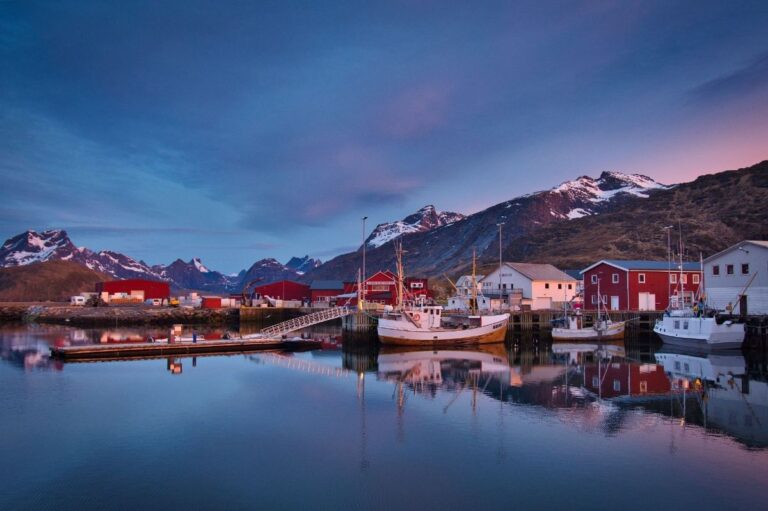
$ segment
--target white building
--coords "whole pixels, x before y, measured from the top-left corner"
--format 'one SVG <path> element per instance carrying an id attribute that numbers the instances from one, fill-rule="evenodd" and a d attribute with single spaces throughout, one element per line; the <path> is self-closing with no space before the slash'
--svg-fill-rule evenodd
<path id="1" fill-rule="evenodd" d="M 471 300 L 473 293 L 472 289 L 473 275 L 463 275 L 457 280 L 455 285 L 456 289 L 456 294 L 448 299 L 448 309 L 453 310 L 471 310 Z M 490 310 L 490 300 L 482 296 L 481 281 L 484 275 L 476 275 L 474 278 L 477 295 L 477 307 L 481 310 Z"/>
<path id="2" fill-rule="evenodd" d="M 552 309 L 554 304 L 570 301 L 577 294 L 577 280 L 550 264 L 522 263 L 511 262 L 504 264 L 482 279 L 481 284 L 482 293 L 485 297 L 500 298 L 505 301 L 512 295 L 522 291 L 522 305 L 530 305 L 532 310 Z"/>
<path id="3" fill-rule="evenodd" d="M 727 310 L 730 303 L 735 314 L 768 314 L 768 241 L 745 240 L 704 260 L 704 282 L 709 306 L 722 311 Z"/>

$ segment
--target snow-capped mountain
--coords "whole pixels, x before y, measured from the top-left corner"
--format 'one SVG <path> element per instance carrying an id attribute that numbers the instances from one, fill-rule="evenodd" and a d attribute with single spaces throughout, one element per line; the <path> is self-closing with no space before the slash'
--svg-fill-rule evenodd
<path id="1" fill-rule="evenodd" d="M 400 220 L 394 222 L 379 224 L 373 231 L 366 241 L 367 245 L 373 247 L 379 247 L 405 234 L 420 232 L 426 232 L 455 223 L 465 218 L 465 216 L 459 213 L 437 211 L 433 205 L 427 205 L 416 212 Z"/>
<path id="2" fill-rule="evenodd" d="M 638 174 L 625 174 L 618 172 L 603 172 L 597 179 L 587 176 L 582 176 L 574 180 L 567 181 L 552 189 L 534 194 L 534 196 L 546 197 L 554 205 L 551 215 L 569 219 L 578 218 L 600 212 L 601 206 L 623 196 L 632 196 L 647 198 L 650 191 L 670 188 L 646 176 Z"/>
<path id="3" fill-rule="evenodd" d="M 295 271 L 300 275 L 302 275 L 308 271 L 318 267 L 323 263 L 318 259 L 311 258 L 307 255 L 301 258 L 297 257 L 292 257 L 284 266 Z"/>
<path id="4" fill-rule="evenodd" d="M 513 245 L 519 239 L 551 225 L 615 210 L 627 201 L 646 198 L 671 188 L 642 175 L 616 172 L 604 172 L 596 178 L 583 176 L 550 189 L 519 196 L 468 216 L 446 214 L 448 222 L 439 220 L 441 216 L 430 206 L 400 221 L 378 226 L 368 239 L 368 266 L 391 270 L 394 266 L 394 252 L 383 245 L 407 232 L 402 238 L 406 253 L 404 263 L 412 275 L 437 275 L 471 260 L 473 250 L 480 259 L 498 259 L 499 247 L 499 227 L 501 223 L 503 250 Z M 312 278 L 353 278 L 359 263 L 359 255 L 355 252 L 337 257 L 307 275 Z M 426 220 L 421 228 L 421 219 Z"/>
<path id="5" fill-rule="evenodd" d="M 193 258 L 189 262 L 178 259 L 168 265 L 158 265 L 150 266 L 146 263 L 117 252 L 107 250 L 96 252 L 84 247 L 77 247 L 72 243 L 65 230 L 49 230 L 41 232 L 30 230 L 8 239 L 0 249 L 0 267 L 12 267 L 53 260 L 72 261 L 88 268 L 111 276 L 118 279 L 138 278 L 167 281 L 176 289 L 208 291 L 217 293 L 237 291 L 246 283 L 252 280 L 268 283 L 275 280 L 299 278 L 305 271 L 319 266 L 320 261 L 309 258 L 293 258 L 288 262 L 295 264 L 295 268 L 284 265 L 273 259 L 266 259 L 255 262 L 248 271 L 242 270 L 238 275 L 226 275 L 206 267 L 199 258 Z"/>

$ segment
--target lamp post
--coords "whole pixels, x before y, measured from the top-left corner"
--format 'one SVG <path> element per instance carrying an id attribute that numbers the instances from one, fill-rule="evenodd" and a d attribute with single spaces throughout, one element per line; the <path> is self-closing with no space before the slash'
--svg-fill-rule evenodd
<path id="1" fill-rule="evenodd" d="M 671 273 L 672 268 L 671 255 L 671 231 L 674 227 L 671 225 L 663 227 L 663 230 L 667 232 L 668 250 L 668 274 L 667 278 L 668 284 L 668 310 L 671 306 Z"/>
<path id="2" fill-rule="evenodd" d="M 364 308 L 366 293 L 366 243 L 365 239 L 366 229 L 366 221 L 368 217 L 364 216 L 362 219 L 362 240 L 363 246 L 362 275 L 361 283 L 362 289 L 361 294 L 362 298 L 363 308 Z"/>
<path id="3" fill-rule="evenodd" d="M 497 224 L 499 231 L 499 299 L 500 311 L 502 308 L 502 302 L 503 298 L 502 291 L 502 234 L 502 226 L 506 224 L 503 222 Z"/>

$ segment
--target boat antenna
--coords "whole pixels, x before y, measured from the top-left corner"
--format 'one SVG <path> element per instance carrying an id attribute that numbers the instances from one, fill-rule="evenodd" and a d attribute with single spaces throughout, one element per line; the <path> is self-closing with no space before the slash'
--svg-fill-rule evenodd
<path id="1" fill-rule="evenodd" d="M 397 292 L 398 294 L 397 299 L 397 303 L 398 309 L 402 309 L 403 305 L 403 286 L 404 272 L 402 258 L 402 242 L 399 241 L 395 243 L 395 249 L 397 265 L 397 279 L 398 285 Z"/>

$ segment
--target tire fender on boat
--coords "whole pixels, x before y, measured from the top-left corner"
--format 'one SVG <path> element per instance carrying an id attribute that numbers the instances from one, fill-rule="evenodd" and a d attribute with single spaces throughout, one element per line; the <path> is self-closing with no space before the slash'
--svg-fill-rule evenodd
<path id="1" fill-rule="evenodd" d="M 417 313 L 416 312 L 413 316 L 413 318 L 415 321 L 419 321 L 420 319 L 420 315 Z"/>

